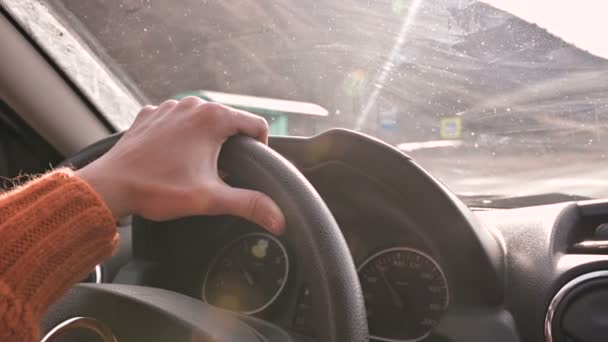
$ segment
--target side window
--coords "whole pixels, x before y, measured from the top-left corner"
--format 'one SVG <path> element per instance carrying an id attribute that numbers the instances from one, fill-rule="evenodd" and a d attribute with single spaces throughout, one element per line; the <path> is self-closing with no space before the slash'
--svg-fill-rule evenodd
<path id="1" fill-rule="evenodd" d="M 13 183 L 12 180 L 21 175 L 29 175 L 42 173 L 48 170 L 59 161 L 61 160 L 61 155 L 47 143 L 22 120 L 10 107 L 0 100 L 0 190 L 11 187 Z"/>

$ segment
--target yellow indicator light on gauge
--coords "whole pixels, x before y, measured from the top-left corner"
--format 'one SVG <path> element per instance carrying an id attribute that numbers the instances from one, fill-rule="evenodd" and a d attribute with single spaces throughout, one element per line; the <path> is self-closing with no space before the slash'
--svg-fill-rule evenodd
<path id="1" fill-rule="evenodd" d="M 265 258 L 267 254 L 268 244 L 268 240 L 264 239 L 258 239 L 256 243 L 256 244 L 251 247 L 251 252 L 253 256 L 259 259 L 261 259 Z"/>
<path id="2" fill-rule="evenodd" d="M 230 295 L 220 295 L 218 299 L 218 305 L 221 307 L 231 310 L 238 311 L 240 307 L 240 303 L 238 298 L 236 296 Z"/>

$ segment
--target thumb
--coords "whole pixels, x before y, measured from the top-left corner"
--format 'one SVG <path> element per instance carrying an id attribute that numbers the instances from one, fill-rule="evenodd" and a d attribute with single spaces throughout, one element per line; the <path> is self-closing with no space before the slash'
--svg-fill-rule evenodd
<path id="1" fill-rule="evenodd" d="M 226 185 L 221 187 L 220 191 L 216 192 L 214 206 L 218 214 L 227 214 L 241 217 L 257 224 L 265 228 L 275 234 L 282 234 L 285 228 L 285 217 L 276 203 L 268 196 L 258 191 L 235 188 Z"/>

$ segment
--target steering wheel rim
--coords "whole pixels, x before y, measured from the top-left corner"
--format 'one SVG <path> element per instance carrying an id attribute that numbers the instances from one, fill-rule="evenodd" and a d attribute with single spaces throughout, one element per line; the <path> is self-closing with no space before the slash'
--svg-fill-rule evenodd
<path id="1" fill-rule="evenodd" d="M 239 186 L 264 192 L 274 199 L 285 214 L 288 226 L 284 238 L 294 247 L 296 259 L 309 283 L 311 290 L 314 316 L 316 320 L 318 338 L 323 341 L 336 342 L 349 341 L 356 342 L 369 340 L 367 321 L 364 302 L 355 266 L 344 238 L 331 212 L 315 189 L 301 173 L 287 160 L 267 146 L 253 139 L 241 136 L 236 136 L 229 139 L 224 145 L 220 154 L 219 165 Z M 81 168 L 106 153 L 121 137 L 123 133 L 117 133 L 84 149 L 62 163 L 76 169 Z"/>

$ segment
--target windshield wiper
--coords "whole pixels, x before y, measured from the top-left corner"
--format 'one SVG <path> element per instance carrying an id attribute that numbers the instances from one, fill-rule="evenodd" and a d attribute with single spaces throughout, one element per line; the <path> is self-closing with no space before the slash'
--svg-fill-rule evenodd
<path id="1" fill-rule="evenodd" d="M 494 208 L 507 209 L 532 206 L 551 204 L 573 201 L 589 200 L 593 198 L 571 194 L 561 193 L 549 193 L 521 196 L 491 195 L 471 194 L 459 194 L 458 197 L 468 206 L 474 208 Z"/>

